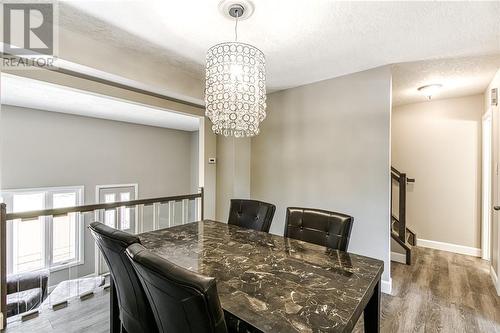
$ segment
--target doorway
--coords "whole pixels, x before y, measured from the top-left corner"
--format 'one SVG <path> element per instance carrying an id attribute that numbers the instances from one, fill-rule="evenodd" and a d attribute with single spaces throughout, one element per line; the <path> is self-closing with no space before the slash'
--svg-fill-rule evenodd
<path id="1" fill-rule="evenodd" d="M 490 108 L 483 116 L 482 121 L 482 215 L 482 231 L 481 235 L 482 259 L 486 260 L 490 260 L 491 254 L 490 242 L 491 224 L 491 217 L 492 189 L 491 191 L 492 183 L 492 113 Z"/>

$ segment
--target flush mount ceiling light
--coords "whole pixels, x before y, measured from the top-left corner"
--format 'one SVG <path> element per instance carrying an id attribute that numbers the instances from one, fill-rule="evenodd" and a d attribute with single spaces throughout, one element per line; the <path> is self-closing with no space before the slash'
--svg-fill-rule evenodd
<path id="1" fill-rule="evenodd" d="M 422 86 L 418 88 L 418 91 L 423 95 L 429 99 L 427 100 L 431 100 L 432 96 L 436 94 L 442 87 L 442 84 L 431 84 L 423 86 Z"/>
<path id="2" fill-rule="evenodd" d="M 218 7 L 235 20 L 235 41 L 217 44 L 209 49 L 206 56 L 206 84 L 205 93 L 206 115 L 213 123 L 212 129 L 214 133 L 226 136 L 243 137 L 251 137 L 259 134 L 259 124 L 266 118 L 266 83 L 265 60 L 264 53 L 254 46 L 237 41 L 237 32 L 238 20 L 248 18 L 253 11 L 253 6 L 247 1 L 236 2 L 232 1 L 223 1 Z"/>

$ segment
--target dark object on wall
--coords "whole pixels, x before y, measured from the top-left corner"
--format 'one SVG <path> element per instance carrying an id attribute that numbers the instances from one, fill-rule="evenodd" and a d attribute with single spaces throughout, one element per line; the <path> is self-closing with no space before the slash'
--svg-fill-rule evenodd
<path id="1" fill-rule="evenodd" d="M 231 199 L 230 211 L 229 213 L 228 224 L 237 225 L 249 229 L 260 231 L 269 232 L 270 227 L 272 222 L 276 207 L 272 204 L 256 200 L 240 199 Z"/>
<path id="2" fill-rule="evenodd" d="M 47 287 L 49 272 L 47 269 L 38 271 L 16 274 L 7 276 L 6 286 L 7 292 L 7 316 L 10 317 L 29 311 L 36 309 L 47 297 L 48 293 Z"/>
<path id="3" fill-rule="evenodd" d="M 126 248 L 131 245 L 140 242 L 139 238 L 133 235 L 112 228 L 98 222 L 94 222 L 90 224 L 89 228 L 102 254 L 108 265 L 118 300 L 121 325 L 129 333 L 135 332 L 140 333 L 153 333 L 158 331 L 155 323 L 153 314 L 146 296 L 141 284 L 125 252 Z"/>
<path id="4" fill-rule="evenodd" d="M 491 89 L 491 105 L 493 106 L 497 106 L 498 104 L 498 88 L 493 88 L 495 89 Z"/>
<path id="5" fill-rule="evenodd" d="M 144 288 L 148 291 L 147 296 L 154 313 L 159 332 L 179 332 L 192 333 L 203 332 L 226 333 L 227 329 L 217 290 L 215 278 L 207 277 L 190 271 L 174 264 L 149 251 L 140 244 L 133 244 L 127 248 L 126 252 Z"/>
<path id="6" fill-rule="evenodd" d="M 323 210 L 295 207 L 288 207 L 287 210 L 285 228 L 285 237 L 292 238 L 308 242 L 343 251 L 347 251 L 351 231 L 353 222 L 353 217 L 345 214 Z"/>

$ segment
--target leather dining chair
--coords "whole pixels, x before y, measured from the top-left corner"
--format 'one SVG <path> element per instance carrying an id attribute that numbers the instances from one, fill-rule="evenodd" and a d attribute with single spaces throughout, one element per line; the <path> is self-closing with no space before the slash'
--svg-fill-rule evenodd
<path id="1" fill-rule="evenodd" d="M 188 270 L 174 264 L 149 251 L 140 244 L 133 244 L 127 248 L 126 252 L 145 290 L 156 320 L 160 333 L 196 333 L 201 332 L 226 333 L 227 329 L 223 310 L 218 296 L 215 278 L 207 277 Z"/>
<path id="2" fill-rule="evenodd" d="M 287 207 L 284 237 L 292 238 L 343 251 L 347 251 L 351 231 L 353 222 L 353 217 L 348 215 L 324 210 L 294 207 Z"/>
<path id="3" fill-rule="evenodd" d="M 228 224 L 237 225 L 249 229 L 260 231 L 269 232 L 270 227 L 272 222 L 276 207 L 275 205 L 261 201 L 244 199 L 231 199 L 230 211 L 229 212 Z"/>
<path id="4" fill-rule="evenodd" d="M 140 243 L 139 237 L 111 228 L 100 222 L 93 222 L 88 226 L 103 256 L 108 265 L 110 272 L 116 291 L 119 307 L 119 315 L 122 327 L 127 333 L 141 333 L 158 332 L 153 313 L 143 288 L 125 252 L 126 248 L 131 245 Z"/>

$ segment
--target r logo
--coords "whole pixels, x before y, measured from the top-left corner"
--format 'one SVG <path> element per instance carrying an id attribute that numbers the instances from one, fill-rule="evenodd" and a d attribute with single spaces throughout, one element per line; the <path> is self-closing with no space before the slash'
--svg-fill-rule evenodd
<path id="1" fill-rule="evenodd" d="M 3 5 L 3 39 L 6 46 L 4 52 L 14 55 L 40 54 L 49 55 L 53 55 L 54 51 L 54 12 L 52 3 L 8 3 Z"/>

